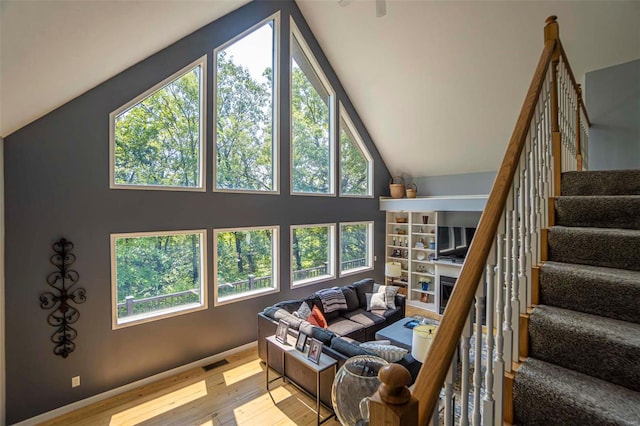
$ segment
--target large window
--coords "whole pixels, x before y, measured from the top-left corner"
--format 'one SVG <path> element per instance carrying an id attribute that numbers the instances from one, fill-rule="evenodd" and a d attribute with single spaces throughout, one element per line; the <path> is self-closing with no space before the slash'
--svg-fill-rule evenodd
<path id="1" fill-rule="evenodd" d="M 201 58 L 112 113 L 110 117 L 110 188 L 204 190 L 204 142 L 204 94 L 205 58 Z"/>
<path id="2" fill-rule="evenodd" d="M 372 185 L 373 177 L 373 161 L 349 117 L 341 104 L 340 111 L 340 196 L 356 196 L 373 197 Z"/>
<path id="3" fill-rule="evenodd" d="M 334 167 L 333 128 L 334 94 L 327 80 L 322 73 L 296 26 L 292 20 L 291 50 L 291 193 L 314 194 L 334 194 Z"/>
<path id="4" fill-rule="evenodd" d="M 355 222 L 351 223 L 340 223 L 340 275 L 346 275 L 365 271 L 373 268 L 373 222 Z"/>
<path id="5" fill-rule="evenodd" d="M 278 190 L 277 181 L 278 147 L 276 130 L 277 116 L 277 98 L 276 82 L 278 81 L 277 64 L 278 17 L 276 16 L 252 28 L 219 48 L 215 52 L 216 105 L 215 128 L 216 153 L 215 164 L 215 188 L 219 190 L 242 191 L 261 191 L 274 192 Z"/>
<path id="6" fill-rule="evenodd" d="M 333 278 L 335 277 L 334 257 L 335 224 L 307 225 L 291 226 L 291 257 L 292 285 L 295 286 L 308 284 Z"/>
<path id="7" fill-rule="evenodd" d="M 113 327 L 116 328 L 207 308 L 206 281 L 206 231 L 171 231 L 155 233 L 111 234 L 112 289 Z"/>
<path id="8" fill-rule="evenodd" d="M 214 245 L 216 249 L 216 255 L 214 263 L 215 277 L 215 303 L 218 305 L 279 291 L 278 268 L 278 241 L 279 227 L 275 226 L 261 227 L 214 230 Z"/>

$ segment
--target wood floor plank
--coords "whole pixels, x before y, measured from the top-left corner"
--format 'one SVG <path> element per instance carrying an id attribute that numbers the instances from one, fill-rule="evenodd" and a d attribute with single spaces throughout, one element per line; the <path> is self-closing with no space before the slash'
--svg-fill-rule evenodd
<path id="1" fill-rule="evenodd" d="M 201 368 L 196 368 L 115 396 L 43 423 L 46 426 L 106 426 L 139 425 L 149 426 L 186 425 L 204 426 L 287 425 L 316 425 L 315 401 L 292 385 L 280 382 L 271 384 L 269 395 L 265 386 L 265 367 L 257 357 L 257 348 L 253 348 L 226 357 L 227 363 L 207 371 Z M 407 306 L 406 315 L 436 316 L 417 308 Z M 334 418 L 323 424 L 329 426 L 339 426 L 339 422 Z M 322 418 L 328 415 L 328 410 L 321 409 Z"/>
<path id="2" fill-rule="evenodd" d="M 186 425 L 207 426 L 260 425 L 314 425 L 316 420 L 315 409 L 315 400 L 300 392 L 291 384 L 272 384 L 273 400 L 266 391 L 264 366 L 258 358 L 256 347 L 227 357 L 229 364 L 220 366 L 208 371 L 198 368 L 159 381 L 96 403 L 40 424 L 48 426 L 91 426 L 140 425 L 149 426 Z M 339 426 L 338 422 L 333 419 L 324 424 L 330 426 Z M 327 415 L 327 410 L 321 410 L 322 415 Z"/>

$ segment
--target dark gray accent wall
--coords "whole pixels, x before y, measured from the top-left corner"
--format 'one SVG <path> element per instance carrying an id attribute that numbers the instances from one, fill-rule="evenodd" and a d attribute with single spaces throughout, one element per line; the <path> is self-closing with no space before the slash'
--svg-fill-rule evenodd
<path id="1" fill-rule="evenodd" d="M 623 169 L 640 169 L 640 59 L 630 62 L 586 73 L 585 77 L 586 101 L 587 110 L 592 124 L 590 131 L 590 141 L 588 155 L 589 169 L 594 170 Z"/>
<path id="2" fill-rule="evenodd" d="M 256 313 L 279 300 L 299 298 L 328 285 L 344 285 L 368 276 L 384 280 L 384 214 L 378 210 L 378 197 L 388 191 L 389 172 L 329 63 L 293 1 L 255 1 L 206 26 L 5 138 L 6 262 L 6 335 L 7 423 L 13 423 L 150 376 L 256 340 Z M 207 153 L 207 193 L 109 189 L 109 113 L 204 54 L 208 54 L 207 111 L 212 112 L 212 49 L 280 9 L 282 38 L 280 89 L 281 102 L 280 133 L 280 195 L 212 193 L 212 158 L 213 148 L 211 119 L 206 133 Z M 337 98 L 346 108 L 374 159 L 374 198 L 364 199 L 289 195 L 289 22 L 292 15 L 337 94 Z M 110 233 L 196 229 L 207 228 L 209 309 L 117 330 L 111 329 Z M 280 293 L 218 307 L 213 307 L 213 271 L 212 228 L 272 225 L 281 225 Z M 290 289 L 289 225 L 327 222 L 375 220 L 375 271 L 296 289 Z M 77 349 L 66 359 L 54 355 L 50 337 L 54 329 L 45 322 L 48 312 L 39 308 L 39 295 L 47 290 L 46 277 L 54 268 L 49 262 L 52 243 L 62 236 L 74 242 L 77 261 L 73 266 L 80 274 L 79 284 L 87 290 L 87 302 L 79 306 Z M 71 376 L 81 375 L 81 387 L 71 388 Z"/>
<path id="3" fill-rule="evenodd" d="M 459 174 L 438 176 L 416 177 L 413 178 L 409 177 L 404 178 L 407 184 L 414 182 L 418 189 L 417 196 L 424 196 L 466 195 L 482 195 L 490 193 L 496 175 L 495 171 L 486 172 Z"/>

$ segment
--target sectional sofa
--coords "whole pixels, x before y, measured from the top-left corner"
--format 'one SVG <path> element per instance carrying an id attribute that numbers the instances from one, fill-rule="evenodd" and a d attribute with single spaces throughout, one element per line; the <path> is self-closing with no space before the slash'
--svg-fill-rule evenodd
<path id="1" fill-rule="evenodd" d="M 323 352 L 338 361 L 338 369 L 349 357 L 371 353 L 359 347 L 359 342 L 373 341 L 377 331 L 405 317 L 405 296 L 397 294 L 394 297 L 395 307 L 377 310 L 367 311 L 367 298 L 379 291 L 373 279 L 365 279 L 340 288 L 346 301 L 346 308 L 331 312 L 325 312 L 323 303 L 317 292 L 304 299 L 282 301 L 266 308 L 258 314 L 258 347 L 259 357 L 266 362 L 266 338 L 275 334 L 279 320 L 282 319 L 290 323 L 289 334 L 297 336 L 300 331 L 323 342 Z M 322 311 L 327 324 L 326 328 L 317 326 L 295 315 L 303 302 Z M 292 380 L 311 393 L 315 395 L 315 377 L 306 377 L 304 369 L 288 373 Z M 406 366 L 414 380 L 421 365 L 408 354 L 397 363 Z M 321 400 L 325 403 L 330 404 L 331 383 L 324 383 L 321 389 Z M 271 367 L 279 371 L 283 366 L 275 365 L 270 359 Z"/>

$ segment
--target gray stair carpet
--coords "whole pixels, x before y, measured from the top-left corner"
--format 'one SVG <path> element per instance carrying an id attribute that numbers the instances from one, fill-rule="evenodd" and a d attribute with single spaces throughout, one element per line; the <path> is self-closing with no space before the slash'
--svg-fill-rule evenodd
<path id="1" fill-rule="evenodd" d="M 619 228 L 632 229 L 640 229 L 640 195 L 619 195 L 617 196 L 567 196 L 559 197 L 555 200 L 556 218 L 556 225 L 582 227 Z"/>
<path id="2" fill-rule="evenodd" d="M 632 323 L 554 307 L 540 305 L 531 312 L 529 323 L 529 356 L 605 380 L 640 392 L 640 324 Z"/>
<path id="3" fill-rule="evenodd" d="M 640 170 L 612 170 L 608 171 L 600 171 L 566 172 L 562 174 L 561 183 L 561 195 L 640 195 Z"/>
<path id="4" fill-rule="evenodd" d="M 514 387 L 514 407 L 515 421 L 518 425 L 563 426 L 587 426 L 591 425 L 632 426 L 640 425 L 640 393 L 587 375 L 536 359 L 530 358 L 518 370 Z"/>
<path id="5" fill-rule="evenodd" d="M 548 240 L 549 260 L 559 262 L 591 265 L 623 269 L 640 270 L 640 230 L 614 229 L 579 227 L 571 227 L 553 226 L 548 233 Z"/>
<path id="6" fill-rule="evenodd" d="M 514 422 L 523 425 L 640 425 L 640 170 L 562 173 L 561 196 L 556 198 L 556 225 L 548 230 L 548 260 L 540 267 L 539 284 L 540 304 L 531 313 L 529 319 L 529 355 L 516 374 L 513 388 Z"/>
<path id="7" fill-rule="evenodd" d="M 540 304 L 583 312 L 640 324 L 640 272 L 627 270 L 552 262 L 546 262 L 540 269 Z"/>

